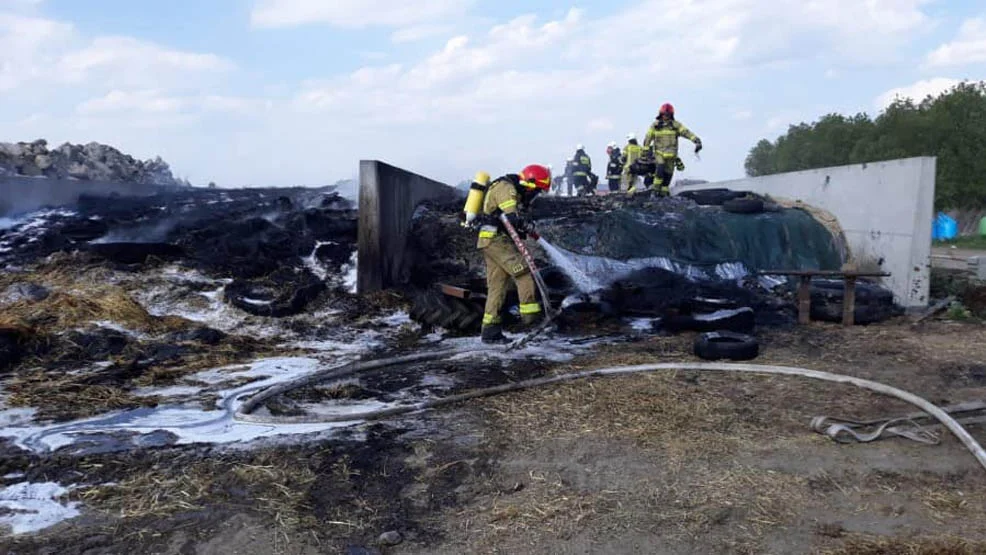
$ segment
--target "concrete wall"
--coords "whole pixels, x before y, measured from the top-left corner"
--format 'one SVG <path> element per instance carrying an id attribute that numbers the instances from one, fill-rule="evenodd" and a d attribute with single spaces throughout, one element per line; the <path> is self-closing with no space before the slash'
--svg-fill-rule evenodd
<path id="1" fill-rule="evenodd" d="M 879 266 L 881 270 L 893 274 L 883 282 L 894 292 L 897 302 L 908 309 L 928 305 L 931 230 L 934 214 L 933 207 L 935 188 L 936 157 L 921 157 L 875 163 L 836 167 L 680 187 L 675 192 L 722 187 L 799 200 L 827 210 L 836 216 L 844 229 L 853 257 L 865 267 Z"/>
<path id="2" fill-rule="evenodd" d="M 462 197 L 462 193 L 444 184 L 376 160 L 364 160 L 360 162 L 359 183 L 359 217 L 357 279 L 357 292 L 367 293 L 406 283 L 409 276 L 410 257 L 406 253 L 407 241 L 411 226 L 411 218 L 419 204 L 427 200 L 448 200 Z"/>
<path id="3" fill-rule="evenodd" d="M 74 180 L 64 180 L 15 176 L 0 176 L 0 216 L 27 212 L 46 206 L 59 206 L 75 204 L 81 194 L 101 194 L 108 195 L 114 193 L 126 196 L 139 196 L 150 195 L 162 190 L 160 186 L 134 183 L 120 183 Z"/>

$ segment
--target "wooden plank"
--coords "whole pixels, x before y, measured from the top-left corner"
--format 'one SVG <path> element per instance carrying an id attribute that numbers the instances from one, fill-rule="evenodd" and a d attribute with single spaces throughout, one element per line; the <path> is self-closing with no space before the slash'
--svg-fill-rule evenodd
<path id="1" fill-rule="evenodd" d="M 948 297 L 939 301 L 930 307 L 912 321 L 912 325 L 916 325 L 941 312 L 948 308 L 957 298 L 953 296 Z"/>
<path id="2" fill-rule="evenodd" d="M 454 297 L 464 299 L 469 299 L 473 293 L 466 289 L 446 284 L 440 284 L 440 287 L 443 294 Z"/>
<path id="3" fill-rule="evenodd" d="M 798 293 L 798 323 L 804 325 L 810 323 L 810 307 L 811 303 L 810 286 L 810 276 L 801 276 L 799 280 Z"/>
<path id="4" fill-rule="evenodd" d="M 846 276 L 844 283 L 843 312 L 843 326 L 854 326 L 855 297 L 856 277 L 852 276 Z"/>

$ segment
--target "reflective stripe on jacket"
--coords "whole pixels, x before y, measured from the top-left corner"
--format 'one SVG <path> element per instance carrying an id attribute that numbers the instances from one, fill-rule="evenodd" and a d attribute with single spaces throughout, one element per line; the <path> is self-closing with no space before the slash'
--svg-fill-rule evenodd
<path id="1" fill-rule="evenodd" d="M 696 135 L 680 122 L 676 120 L 672 120 L 668 122 L 660 120 L 651 125 L 647 132 L 643 146 L 653 151 L 656 156 L 667 158 L 678 156 L 679 137 L 683 137 L 693 142 L 697 140 Z"/>

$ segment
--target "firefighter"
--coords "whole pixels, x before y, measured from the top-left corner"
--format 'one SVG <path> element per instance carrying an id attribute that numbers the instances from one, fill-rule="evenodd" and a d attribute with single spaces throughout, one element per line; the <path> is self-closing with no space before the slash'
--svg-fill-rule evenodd
<path id="1" fill-rule="evenodd" d="M 575 158 L 569 158 L 566 162 L 564 177 L 565 184 L 567 191 L 567 196 L 573 196 L 574 177 L 575 165 Z"/>
<path id="2" fill-rule="evenodd" d="M 517 290 L 522 324 L 527 327 L 535 324 L 542 318 L 542 309 L 536 297 L 535 283 L 528 266 L 499 219 L 500 213 L 504 214 L 522 238 L 533 229 L 533 224 L 520 216 L 519 209 L 526 208 L 540 192 L 550 190 L 551 180 L 550 169 L 540 165 L 529 165 L 518 174 L 508 174 L 493 181 L 486 190 L 482 206 L 482 219 L 477 246 L 483 252 L 487 275 L 487 297 L 482 325 L 481 339 L 485 343 L 503 343 L 508 341 L 502 332 L 501 314 L 508 286 L 512 278 Z"/>
<path id="3" fill-rule="evenodd" d="M 629 193 L 634 193 L 636 189 L 637 174 L 634 171 L 634 166 L 640 158 L 642 152 L 642 148 L 638 143 L 634 133 L 629 133 L 626 138 L 628 142 L 623 151 L 623 178 L 625 190 Z"/>
<path id="4" fill-rule="evenodd" d="M 645 138 L 643 147 L 653 153 L 656 165 L 653 180 L 653 186 L 661 196 L 667 196 L 675 169 L 684 170 L 684 164 L 678 156 L 678 137 L 683 137 L 695 143 L 695 154 L 702 150 L 702 141 L 685 126 L 675 119 L 674 109 L 671 104 L 665 103 L 660 107 L 658 116 L 649 129 Z"/>
<path id="5" fill-rule="evenodd" d="M 607 147 L 607 153 L 609 157 L 609 161 L 607 165 L 607 180 L 610 193 L 620 191 L 620 184 L 622 177 L 623 165 L 621 152 L 615 142 L 611 142 Z"/>
<path id="6" fill-rule="evenodd" d="M 590 157 L 587 155 L 582 144 L 579 144 L 573 157 L 574 163 L 572 175 L 573 174 L 575 188 L 577 196 L 584 196 L 590 194 L 590 176 L 592 168 Z"/>

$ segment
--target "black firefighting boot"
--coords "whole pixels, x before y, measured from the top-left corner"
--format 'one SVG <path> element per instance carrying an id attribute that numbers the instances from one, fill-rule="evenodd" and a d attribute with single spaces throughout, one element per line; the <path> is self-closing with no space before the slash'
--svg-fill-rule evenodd
<path id="1" fill-rule="evenodd" d="M 488 344 L 503 344 L 508 342 L 508 340 L 503 334 L 501 324 L 489 324 L 482 327 L 481 338 L 482 342 Z"/>

